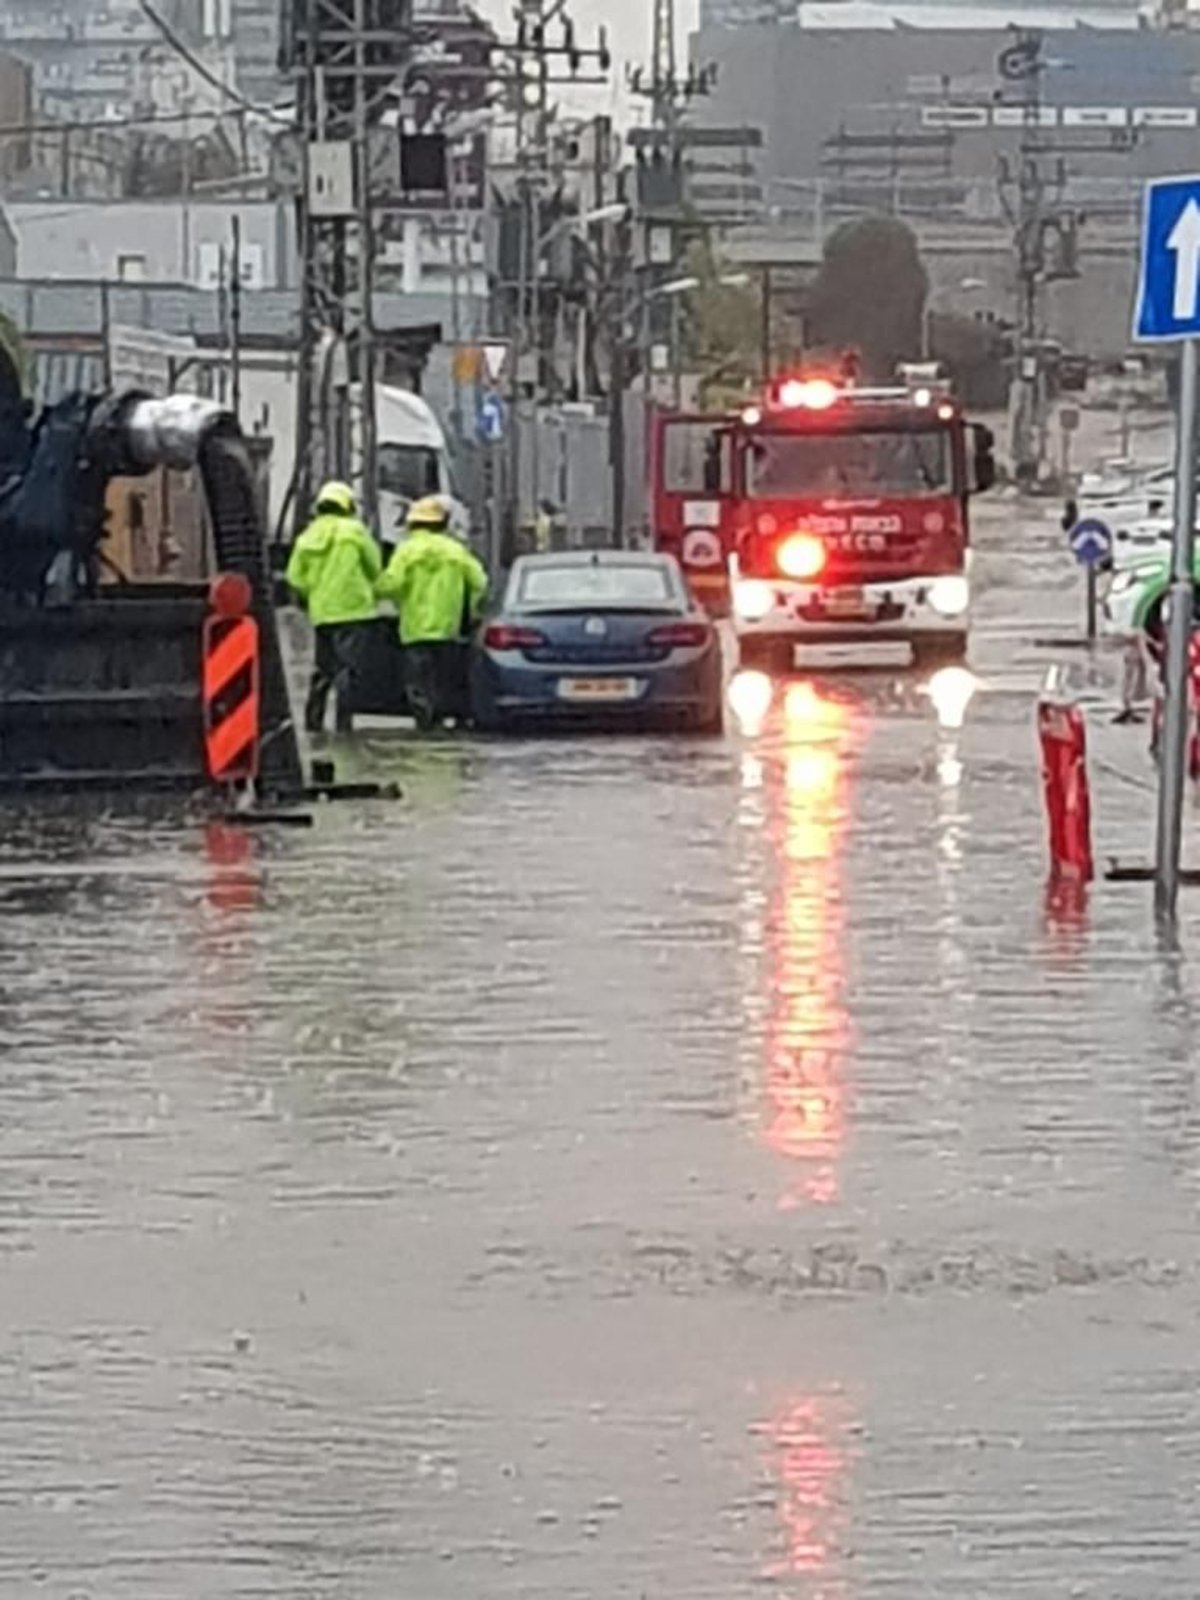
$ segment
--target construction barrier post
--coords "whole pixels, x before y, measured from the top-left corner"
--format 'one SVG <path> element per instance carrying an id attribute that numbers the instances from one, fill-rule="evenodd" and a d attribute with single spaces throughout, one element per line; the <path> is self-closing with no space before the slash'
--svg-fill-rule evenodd
<path id="1" fill-rule="evenodd" d="M 261 705 L 260 642 L 258 624 L 249 612 L 253 597 L 249 583 L 238 574 L 225 574 L 215 580 L 210 591 L 211 611 L 202 624 L 202 701 L 206 764 L 210 779 L 219 785 L 255 782 L 259 772 Z"/>
<path id="2" fill-rule="evenodd" d="M 1095 877 L 1091 838 L 1090 795 L 1086 759 L 1086 729 L 1083 715 L 1078 706 L 1044 697 L 1039 701 L 1037 719 L 1050 852 L 1051 878 L 1087 883 Z"/>

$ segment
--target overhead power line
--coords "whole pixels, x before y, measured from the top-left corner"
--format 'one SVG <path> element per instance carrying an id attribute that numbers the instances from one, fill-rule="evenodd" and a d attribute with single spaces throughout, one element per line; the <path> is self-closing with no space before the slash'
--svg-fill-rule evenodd
<path id="1" fill-rule="evenodd" d="M 191 66 L 194 71 L 222 95 L 248 113 L 292 126 L 292 119 L 275 108 L 254 103 L 224 81 L 203 62 L 148 0 L 140 0 L 141 9 L 149 21 L 154 25 L 170 48 Z"/>

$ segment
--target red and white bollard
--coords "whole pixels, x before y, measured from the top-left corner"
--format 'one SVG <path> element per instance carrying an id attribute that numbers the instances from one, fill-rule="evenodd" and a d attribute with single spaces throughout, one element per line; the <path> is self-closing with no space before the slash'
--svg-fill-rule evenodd
<path id="1" fill-rule="evenodd" d="M 1188 749 L 1188 776 L 1193 781 L 1200 780 L 1200 633 L 1193 632 L 1189 641 L 1188 662 L 1188 711 L 1191 730 Z M 1163 680 L 1165 669 L 1165 649 L 1157 643 L 1151 650 L 1159 669 L 1159 681 L 1156 689 L 1152 712 L 1150 749 L 1152 758 L 1157 761 L 1160 755 L 1165 711 L 1165 690 Z"/>
<path id="2" fill-rule="evenodd" d="M 1094 879 L 1094 864 L 1092 851 L 1090 794 L 1086 757 L 1086 725 L 1079 706 L 1045 697 L 1039 701 L 1037 721 L 1042 760 L 1043 785 L 1048 825 L 1051 879 L 1088 883 Z"/>

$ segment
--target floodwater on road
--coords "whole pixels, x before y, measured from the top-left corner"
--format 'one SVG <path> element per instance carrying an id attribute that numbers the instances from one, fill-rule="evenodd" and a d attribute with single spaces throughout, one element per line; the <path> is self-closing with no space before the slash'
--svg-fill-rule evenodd
<path id="1" fill-rule="evenodd" d="M 743 721 L 723 742 L 604 740 L 472 745 L 365 736 L 363 761 L 404 784 L 403 802 L 324 808 L 312 833 L 243 834 L 158 814 L 10 813 L 0 845 L 0 1594 L 67 1600 L 397 1600 L 946 1597 L 1193 1600 L 1200 1587 L 1195 1002 L 1191 964 L 1154 943 L 1145 891 L 1099 887 L 1086 905 L 1047 899 L 1030 710 L 1038 667 L 1026 620 L 1070 616 L 1074 601 L 1041 533 L 1015 524 L 990 525 L 977 693 L 903 672 L 797 677 L 763 706 L 739 683 Z M 1113 797 L 1123 827 L 1147 806 L 1136 788 Z"/>

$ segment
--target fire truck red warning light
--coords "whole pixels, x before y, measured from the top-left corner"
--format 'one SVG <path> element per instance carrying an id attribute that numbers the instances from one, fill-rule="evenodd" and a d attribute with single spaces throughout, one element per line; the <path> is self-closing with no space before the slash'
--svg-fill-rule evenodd
<path id="1" fill-rule="evenodd" d="M 778 403 L 785 409 L 827 410 L 836 403 L 839 393 L 837 386 L 829 380 L 823 378 L 803 379 L 793 378 L 782 381 L 778 389 Z"/>

